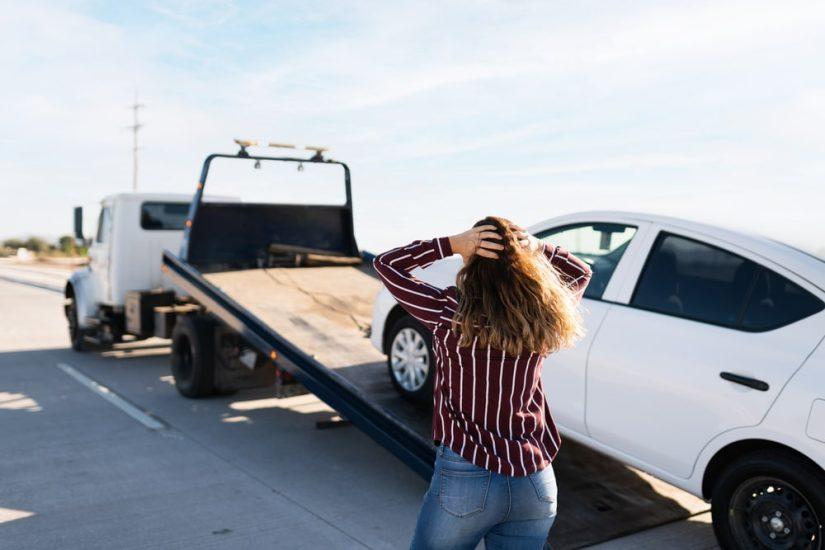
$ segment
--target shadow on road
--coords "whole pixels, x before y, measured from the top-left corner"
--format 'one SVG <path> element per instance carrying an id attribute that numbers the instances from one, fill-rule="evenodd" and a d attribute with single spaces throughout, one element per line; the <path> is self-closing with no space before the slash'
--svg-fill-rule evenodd
<path id="1" fill-rule="evenodd" d="M 266 468 L 267 463 L 280 465 L 280 471 L 267 474 L 279 478 L 279 483 L 310 500 L 339 500 L 342 507 L 352 506 L 353 510 L 374 507 L 369 490 L 355 496 L 342 485 L 341 491 L 307 478 L 305 470 L 314 468 L 341 469 L 342 479 L 352 476 L 345 469 L 350 462 L 362 460 L 363 449 L 342 442 L 345 438 L 364 437 L 350 427 L 316 432 L 315 422 L 330 419 L 331 411 L 311 395 L 277 399 L 265 388 L 194 401 L 178 396 L 169 377 L 166 341 L 118 345 L 116 349 L 80 354 L 64 349 L 21 351 L 0 354 L 0 369 L 33 364 L 52 369 L 58 387 L 76 383 L 53 366 L 59 362 L 68 363 L 139 407 L 210 447 L 228 449 L 245 457 L 254 456 L 255 468 Z M 554 465 L 559 484 L 559 516 L 550 537 L 554 549 L 578 548 L 688 517 L 708 508 L 704 502 L 567 439 Z M 0 393 L 0 425 L 7 425 L 18 417 L 27 416 L 26 423 L 41 434 L 60 427 L 39 426 L 35 414 L 66 396 L 56 389 L 16 377 L 17 384 L 4 384 Z M 397 477 L 399 471 L 384 459 L 369 471 L 370 484 L 379 487 Z M 430 411 L 407 404 L 407 415 L 418 415 L 416 430 L 428 430 Z M 393 391 L 382 367 L 373 382 L 379 392 Z M 100 399 L 90 392 L 82 394 L 84 399 Z M 411 516 L 409 529 L 415 521 Z"/>

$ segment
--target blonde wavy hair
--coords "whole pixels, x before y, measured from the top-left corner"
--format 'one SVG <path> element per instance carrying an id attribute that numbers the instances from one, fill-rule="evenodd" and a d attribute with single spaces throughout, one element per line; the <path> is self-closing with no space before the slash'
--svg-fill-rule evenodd
<path id="1" fill-rule="evenodd" d="M 453 321 L 453 330 L 459 333 L 459 346 L 471 346 L 476 338 L 479 345 L 500 349 L 511 355 L 518 355 L 525 351 L 548 354 L 573 345 L 584 333 L 582 317 L 573 293 L 541 251 L 533 252 L 520 245 L 511 222 L 505 218 L 489 216 L 473 225 L 495 225 L 505 249 L 498 252 L 499 257 L 494 259 L 473 255 L 457 275 L 456 284 L 459 296 L 458 306 Z"/>

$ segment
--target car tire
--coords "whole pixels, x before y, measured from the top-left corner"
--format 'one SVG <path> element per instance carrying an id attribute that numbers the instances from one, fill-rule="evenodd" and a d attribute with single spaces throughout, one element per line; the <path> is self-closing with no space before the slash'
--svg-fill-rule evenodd
<path id="1" fill-rule="evenodd" d="M 421 323 L 409 316 L 405 315 L 397 320 L 393 324 L 387 336 L 387 366 L 390 379 L 394 387 L 403 397 L 415 402 L 423 404 L 432 404 L 433 381 L 435 370 L 435 362 L 432 346 L 432 335 Z"/>
<path id="2" fill-rule="evenodd" d="M 720 546 L 726 550 L 758 548 L 800 548 L 822 550 L 823 521 L 825 521 L 825 473 L 816 466 L 790 453 L 779 450 L 765 450 L 749 454 L 726 467 L 720 475 L 712 492 L 712 510 L 713 528 Z"/>
<path id="3" fill-rule="evenodd" d="M 171 369 L 178 392 L 182 395 L 189 398 L 201 398 L 213 395 L 214 391 L 214 334 L 215 324 L 210 318 L 200 315 L 187 315 L 178 318 L 172 333 Z"/>

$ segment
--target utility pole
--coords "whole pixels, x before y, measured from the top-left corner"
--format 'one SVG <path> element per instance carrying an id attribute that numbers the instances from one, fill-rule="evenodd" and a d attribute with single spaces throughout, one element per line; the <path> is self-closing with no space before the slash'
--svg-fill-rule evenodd
<path id="1" fill-rule="evenodd" d="M 134 102 L 130 107 L 133 111 L 133 125 L 128 127 L 133 133 L 133 192 L 136 192 L 138 188 L 138 134 L 143 125 L 139 122 L 138 113 L 141 108 L 145 108 L 145 105 L 139 103 L 137 90 L 136 89 Z"/>

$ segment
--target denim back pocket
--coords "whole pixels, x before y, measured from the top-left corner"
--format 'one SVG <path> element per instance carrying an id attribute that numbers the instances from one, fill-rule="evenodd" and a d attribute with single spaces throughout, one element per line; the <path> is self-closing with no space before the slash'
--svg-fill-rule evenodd
<path id="1" fill-rule="evenodd" d="M 486 500 L 491 478 L 491 473 L 487 471 L 466 471 L 442 469 L 440 473 L 440 483 L 439 500 L 442 508 L 448 513 L 457 517 L 466 517 L 484 511 Z"/>
<path id="2" fill-rule="evenodd" d="M 547 466 L 546 468 L 528 475 L 528 477 L 535 490 L 539 500 L 545 502 L 556 502 L 557 498 L 557 484 L 552 466 Z"/>

